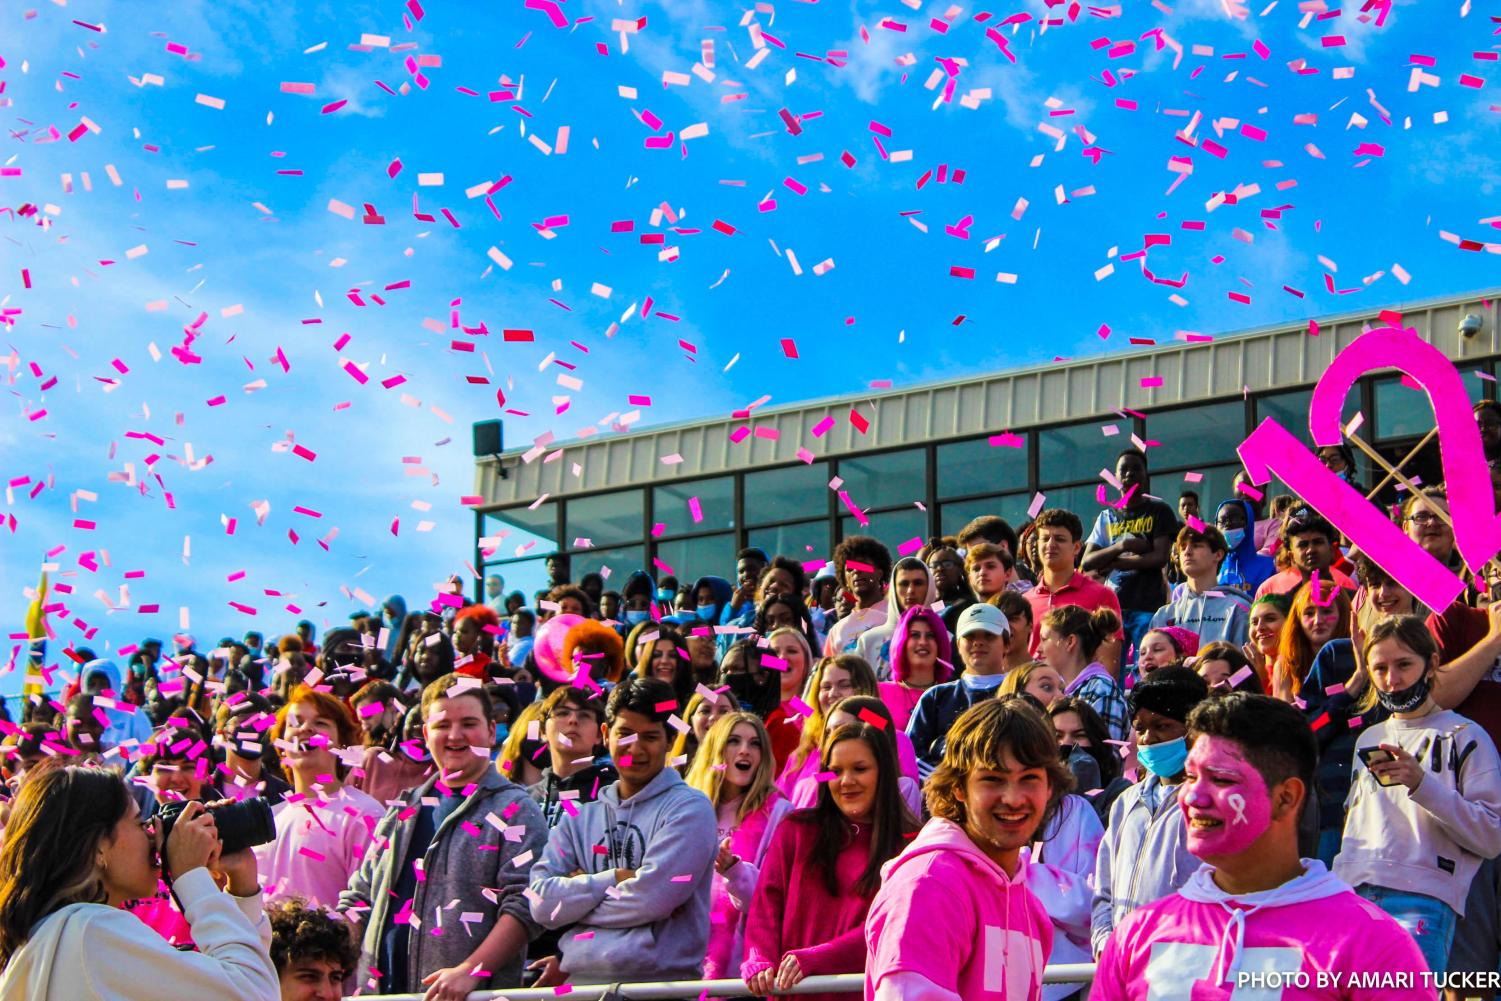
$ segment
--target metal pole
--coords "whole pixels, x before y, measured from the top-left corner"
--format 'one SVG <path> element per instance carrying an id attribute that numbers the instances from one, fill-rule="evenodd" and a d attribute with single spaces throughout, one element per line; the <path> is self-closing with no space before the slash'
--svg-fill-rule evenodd
<path id="1" fill-rule="evenodd" d="M 569 986 L 568 1001 L 597 1001 L 615 991 L 613 996 L 634 1001 L 670 1001 L 674 999 L 695 999 L 702 996 L 721 997 L 745 996 L 749 994 L 743 980 L 714 980 L 606 985 Z M 791 989 L 777 993 L 796 995 L 801 994 L 846 992 L 853 995 L 863 993 L 864 974 L 809 976 Z M 480 991 L 470 993 L 468 1001 L 554 1001 L 559 996 L 556 988 L 521 988 L 512 990 Z M 1044 970 L 1043 984 L 1071 983 L 1089 984 L 1095 975 L 1095 964 L 1052 964 Z M 362 995 L 347 1001 L 423 1001 L 423 993 L 382 995 Z"/>

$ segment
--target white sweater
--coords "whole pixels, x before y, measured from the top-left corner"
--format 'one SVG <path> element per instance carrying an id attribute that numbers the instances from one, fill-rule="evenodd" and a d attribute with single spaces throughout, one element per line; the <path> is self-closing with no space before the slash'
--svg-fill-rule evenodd
<path id="1" fill-rule="evenodd" d="M 202 1001 L 280 1001 L 279 979 L 269 954 L 270 930 L 259 894 L 243 898 L 219 891 L 206 868 L 197 868 L 177 878 L 174 886 L 200 952 L 178 951 L 132 913 L 102 904 L 82 903 L 66 906 L 42 920 L 0 974 L 0 997 L 10 1001 Z"/>
<path id="2" fill-rule="evenodd" d="M 1481 726 L 1452 711 L 1442 711 L 1411 719 L 1391 718 L 1364 731 L 1358 739 L 1341 850 L 1334 863 L 1333 872 L 1352 886 L 1366 884 L 1436 897 L 1462 917 L 1469 887 L 1481 860 L 1501 855 L 1501 763 L 1494 745 Z M 1381 787 L 1360 758 L 1357 750 L 1382 743 L 1394 744 L 1415 755 L 1423 769 L 1423 778 L 1414 793 L 1401 785 Z"/>

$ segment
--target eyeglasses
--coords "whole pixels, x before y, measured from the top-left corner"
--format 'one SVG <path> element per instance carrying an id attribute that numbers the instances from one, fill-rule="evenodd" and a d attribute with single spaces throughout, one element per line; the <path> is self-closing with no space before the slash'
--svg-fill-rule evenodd
<path id="1" fill-rule="evenodd" d="M 1441 521 L 1440 517 L 1436 514 L 1426 510 L 1422 510 L 1409 515 L 1407 520 L 1414 524 L 1421 525 L 1433 524 Z"/>
<path id="2" fill-rule="evenodd" d="M 928 568 L 933 571 L 945 568 L 957 568 L 961 566 L 959 561 L 952 559 L 941 559 L 928 564 Z"/>

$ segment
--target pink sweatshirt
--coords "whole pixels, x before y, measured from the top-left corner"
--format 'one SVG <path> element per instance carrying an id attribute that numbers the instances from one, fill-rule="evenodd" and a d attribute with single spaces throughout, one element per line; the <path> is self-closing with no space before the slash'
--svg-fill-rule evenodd
<path id="1" fill-rule="evenodd" d="M 1047 911 L 1026 886 L 1027 861 L 1022 861 L 1015 880 L 977 848 L 962 828 L 950 821 L 935 817 L 925 825 L 914 842 L 883 870 L 884 882 L 871 907 L 865 933 L 870 955 L 865 978 L 865 999 L 929 997 L 984 1001 L 1039 1001 L 1043 971 L 1052 948 L 1053 930 Z"/>
<path id="2" fill-rule="evenodd" d="M 741 860 L 724 875 L 715 872 L 711 897 L 710 930 L 704 969 L 704 979 L 737 979 L 743 957 L 746 915 L 754 895 L 764 857 L 777 828 L 791 809 L 790 802 L 775 789 L 760 807 L 737 825 L 733 816 L 733 803 L 728 811 L 723 805 L 719 810 L 719 838 L 730 837 L 732 851 Z"/>
<path id="3" fill-rule="evenodd" d="M 871 844 L 871 827 L 862 824 L 849 844 L 836 858 L 836 880 L 841 892 L 830 896 L 822 875 L 809 863 L 817 832 L 810 812 L 798 811 L 779 824 L 768 848 L 747 918 L 744 956 L 739 975 L 745 979 L 768 967 L 779 966 L 786 953 L 794 954 L 806 976 L 858 972 L 865 967 L 866 953 L 863 925 L 871 902 L 853 890 L 868 861 Z M 813 994 L 796 996 L 824 1001 L 842 1001 L 848 994 Z"/>
<path id="4" fill-rule="evenodd" d="M 340 895 L 363 858 L 375 828 L 387 811 L 370 795 L 346 785 L 327 798 L 314 791 L 302 797 L 292 793 L 274 809 L 277 837 L 272 843 L 253 848 L 266 904 L 292 896 L 305 897 L 311 905 L 336 909 Z"/>
<path id="5" fill-rule="evenodd" d="M 1089 1001 L 1145 1001 L 1149 998 L 1173 998 L 1185 1001 L 1226 1001 L 1244 994 L 1235 990 L 1240 973 L 1281 973 L 1297 978 L 1278 989 L 1254 994 L 1283 1001 L 1432 1001 L 1437 991 L 1421 978 L 1428 967 L 1413 938 L 1384 911 L 1358 896 L 1317 860 L 1304 859 L 1304 874 L 1276 889 L 1233 897 L 1218 888 L 1207 865 L 1199 869 L 1179 892 L 1133 911 L 1114 930 L 1099 961 Z"/>

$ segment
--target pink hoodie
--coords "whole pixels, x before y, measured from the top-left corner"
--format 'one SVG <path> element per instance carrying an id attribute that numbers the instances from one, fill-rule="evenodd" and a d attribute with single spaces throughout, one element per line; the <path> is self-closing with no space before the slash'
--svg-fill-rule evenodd
<path id="1" fill-rule="evenodd" d="M 704 967 L 704 980 L 738 978 L 744 948 L 745 918 L 758 881 L 763 860 L 776 828 L 791 809 L 790 801 L 773 789 L 767 799 L 729 833 L 732 852 L 741 860 L 725 874 L 714 873 L 711 900 L 710 930 Z M 724 836 L 724 820 L 722 807 L 720 835 Z"/>
<path id="2" fill-rule="evenodd" d="M 886 994 L 893 997 L 891 979 L 917 976 L 965 1001 L 1039 1001 L 1044 967 L 1052 949 L 1053 929 L 1047 911 L 1026 886 L 1027 862 L 1023 860 L 1014 880 L 980 850 L 958 824 L 936 817 L 926 824 L 912 844 L 883 870 L 884 881 L 871 906 L 865 929 L 869 958 L 866 968 L 865 999 L 873 999 L 886 981 Z"/>
<path id="3" fill-rule="evenodd" d="M 1432 1001 L 1437 991 L 1422 978 L 1428 967 L 1413 938 L 1384 911 L 1358 896 L 1318 860 L 1303 859 L 1304 874 L 1272 890 L 1233 897 L 1217 887 L 1210 866 L 1202 866 L 1179 892 L 1133 911 L 1114 930 L 1099 961 L 1089 1001 L 1144 1001 L 1148 998 L 1180 998 L 1184 1001 L 1230 1001 L 1241 973 L 1280 973 L 1296 979 L 1267 995 L 1286 1001 Z"/>
<path id="4" fill-rule="evenodd" d="M 792 812 L 773 832 L 747 917 L 740 976 L 747 979 L 765 968 L 778 966 L 788 953 L 796 956 L 806 976 L 859 972 L 866 964 L 866 952 L 863 926 L 871 902 L 853 891 L 871 852 L 871 826 L 859 824 L 852 839 L 837 856 L 835 870 L 840 893 L 830 895 L 822 875 L 809 863 L 817 832 L 811 811 Z M 847 993 L 798 995 L 818 1001 L 835 1001 L 848 997 Z"/>

